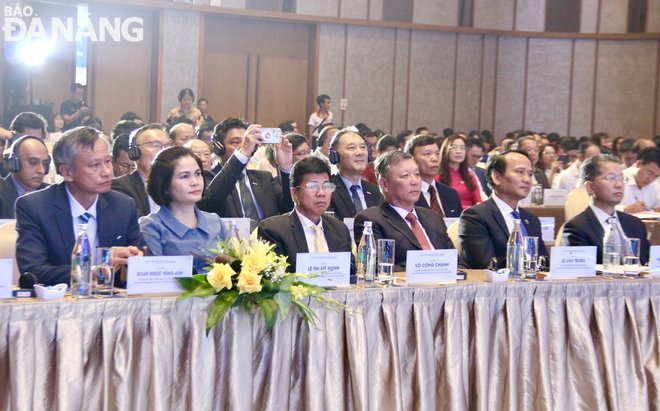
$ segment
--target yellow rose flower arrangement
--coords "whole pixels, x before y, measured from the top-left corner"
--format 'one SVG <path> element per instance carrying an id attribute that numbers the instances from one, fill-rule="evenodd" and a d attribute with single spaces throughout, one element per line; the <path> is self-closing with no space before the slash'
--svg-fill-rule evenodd
<path id="1" fill-rule="evenodd" d="M 218 292 L 224 289 L 228 289 L 232 288 L 232 284 L 231 277 L 236 274 L 229 264 L 213 264 L 213 268 L 208 274 L 206 278 L 209 284 Z"/>
<path id="2" fill-rule="evenodd" d="M 257 275 L 251 272 L 242 271 L 238 278 L 238 282 L 237 285 L 239 289 L 239 294 L 251 293 L 255 293 L 261 291 L 262 287 L 261 280 L 263 276 L 261 275 Z"/>

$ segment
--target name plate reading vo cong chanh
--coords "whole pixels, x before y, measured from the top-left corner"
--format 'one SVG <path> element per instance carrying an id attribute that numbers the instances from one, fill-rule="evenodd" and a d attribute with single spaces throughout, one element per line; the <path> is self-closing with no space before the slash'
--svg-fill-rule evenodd
<path id="1" fill-rule="evenodd" d="M 298 253 L 296 259 L 296 273 L 317 274 L 321 276 L 304 280 L 304 282 L 315 285 L 325 287 L 350 285 L 350 252 L 333 252 L 329 253 Z"/>
<path id="2" fill-rule="evenodd" d="M 552 279 L 565 278 L 592 277 L 596 276 L 596 260 L 597 246 L 585 246 L 583 247 L 553 247 L 551 254 L 551 262 L 550 269 Z"/>
<path id="3" fill-rule="evenodd" d="M 407 252 L 406 267 L 406 283 L 411 284 L 452 283 L 457 282 L 457 261 L 458 255 L 456 249 L 444 249 L 442 250 L 416 250 Z"/>
<path id="4" fill-rule="evenodd" d="M 175 293 L 185 291 L 178 283 L 175 278 L 178 277 L 192 277 L 192 256 L 152 256 L 150 257 L 130 257 L 128 260 L 127 283 L 127 292 L 129 295 L 134 294 L 152 294 Z"/>

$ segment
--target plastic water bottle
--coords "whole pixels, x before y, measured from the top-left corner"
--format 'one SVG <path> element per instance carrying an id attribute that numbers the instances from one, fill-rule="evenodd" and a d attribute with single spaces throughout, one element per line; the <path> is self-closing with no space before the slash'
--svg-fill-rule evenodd
<path id="1" fill-rule="evenodd" d="M 373 234 L 372 222 L 368 221 L 365 221 L 362 236 L 358 248 L 358 280 L 359 280 L 367 284 L 373 284 L 375 280 L 376 267 L 377 263 L 377 249 Z"/>
<path id="2" fill-rule="evenodd" d="M 523 236 L 521 228 L 521 221 L 518 219 L 514 219 L 514 226 L 507 243 L 507 252 L 506 261 L 507 267 L 510 271 L 509 276 L 516 277 L 523 278 L 523 245 L 522 238 Z"/>
<path id="3" fill-rule="evenodd" d="M 78 230 L 76 241 L 72 254 L 71 263 L 71 282 L 70 289 L 71 297 L 76 298 L 84 298 L 91 297 L 92 287 L 92 280 L 91 253 L 89 241 L 87 234 L 87 224 L 80 224 Z"/>
<path id="4" fill-rule="evenodd" d="M 225 241 L 228 241 L 233 237 L 237 238 L 237 240 L 240 240 L 240 237 L 238 233 L 238 222 L 232 219 L 227 221 L 227 230 L 226 234 Z"/>
<path id="5" fill-rule="evenodd" d="M 613 217 L 608 218 L 608 225 L 603 240 L 603 254 L 602 258 L 603 268 L 603 275 L 620 275 L 620 269 L 621 255 L 623 240 L 619 226 L 618 218 Z"/>

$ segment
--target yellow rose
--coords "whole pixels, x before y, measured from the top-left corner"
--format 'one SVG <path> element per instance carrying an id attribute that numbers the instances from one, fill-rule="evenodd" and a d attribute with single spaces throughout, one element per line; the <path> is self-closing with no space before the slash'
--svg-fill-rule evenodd
<path id="1" fill-rule="evenodd" d="M 237 285 L 239 289 L 239 294 L 248 293 L 252 293 L 261 291 L 262 287 L 261 280 L 263 275 L 257 275 L 243 270 L 239 276 Z"/>
<path id="2" fill-rule="evenodd" d="M 232 285 L 231 277 L 235 274 L 234 270 L 227 264 L 213 264 L 213 268 L 207 275 L 207 281 L 215 290 L 219 292 L 224 288 L 231 289 Z"/>
<path id="3" fill-rule="evenodd" d="M 242 261 L 241 272 L 250 272 L 255 274 L 261 272 L 267 268 L 268 262 L 266 256 L 255 253 L 251 253 L 243 256 Z"/>

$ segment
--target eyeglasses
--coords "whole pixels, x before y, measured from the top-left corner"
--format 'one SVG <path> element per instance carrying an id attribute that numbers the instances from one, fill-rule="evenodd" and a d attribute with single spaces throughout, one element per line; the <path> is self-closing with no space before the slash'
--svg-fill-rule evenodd
<path id="1" fill-rule="evenodd" d="M 466 146 L 461 146 L 453 145 L 449 147 L 451 151 L 452 150 L 459 151 L 464 151 L 466 150 Z"/>
<path id="2" fill-rule="evenodd" d="M 293 156 L 297 156 L 298 157 L 302 156 L 306 156 L 310 155 L 310 151 L 308 150 L 306 151 L 302 151 L 298 153 L 293 153 Z"/>
<path id="3" fill-rule="evenodd" d="M 123 172 L 131 172 L 135 170 L 135 165 L 134 163 L 130 164 L 125 164 L 117 163 L 118 168 Z"/>
<path id="4" fill-rule="evenodd" d="M 555 156 L 557 155 L 556 152 L 552 151 L 553 152 L 547 152 L 545 151 L 541 153 L 544 155 Z"/>
<path id="5" fill-rule="evenodd" d="M 630 178 L 623 176 L 606 176 L 608 177 L 603 177 L 595 179 L 594 181 L 601 180 L 605 180 L 609 183 L 613 183 L 618 181 L 624 183 L 624 184 L 628 182 Z"/>
<path id="6" fill-rule="evenodd" d="M 145 145 L 149 144 L 149 145 L 152 149 L 160 151 L 164 148 L 170 148 L 173 146 L 173 142 L 171 140 L 166 143 L 164 143 L 158 140 L 151 140 L 153 141 L 145 142 L 137 145 L 140 146 Z"/>
<path id="7" fill-rule="evenodd" d="M 300 186 L 296 188 L 304 187 L 309 191 L 314 193 L 318 191 L 320 187 L 323 187 L 323 190 L 327 192 L 334 192 L 336 187 L 335 183 L 328 182 L 321 184 L 317 182 L 310 182 L 304 185 Z"/>

